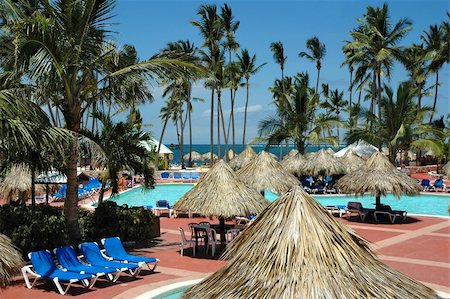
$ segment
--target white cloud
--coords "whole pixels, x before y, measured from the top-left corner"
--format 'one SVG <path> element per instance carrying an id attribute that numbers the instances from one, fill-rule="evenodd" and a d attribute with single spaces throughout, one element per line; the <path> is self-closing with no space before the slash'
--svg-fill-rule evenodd
<path id="1" fill-rule="evenodd" d="M 252 105 L 247 107 L 247 113 L 251 113 L 263 111 L 263 106 L 261 105 Z M 238 113 L 244 113 L 245 109 L 245 106 L 243 106 L 241 107 L 235 108 L 235 112 Z"/>

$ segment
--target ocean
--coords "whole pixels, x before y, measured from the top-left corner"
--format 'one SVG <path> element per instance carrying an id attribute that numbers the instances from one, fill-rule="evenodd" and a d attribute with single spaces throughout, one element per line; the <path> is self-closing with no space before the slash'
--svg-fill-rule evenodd
<path id="1" fill-rule="evenodd" d="M 180 153 L 179 145 L 167 144 L 165 145 L 173 151 L 173 160 L 171 160 L 171 164 L 179 164 L 181 160 Z M 192 144 L 192 150 L 202 154 L 210 152 L 210 144 Z M 256 144 L 250 145 L 256 153 L 258 153 L 265 149 L 266 145 L 264 144 Z M 269 151 L 279 157 L 280 149 L 280 145 L 274 145 L 269 147 Z M 322 146 L 310 146 L 307 148 L 307 152 L 315 152 L 322 148 L 328 148 L 331 146 L 320 145 Z M 289 145 L 287 153 L 284 145 L 281 147 L 283 152 L 283 156 L 293 149 L 297 148 L 293 145 Z M 245 147 L 240 144 L 235 146 L 238 155 Z M 338 147 L 331 147 L 335 152 L 345 147 L 345 145 L 342 145 Z M 221 157 L 223 157 L 225 153 L 225 145 L 221 145 Z M 189 145 L 184 145 L 184 154 L 189 153 Z M 214 154 L 218 155 L 217 154 L 218 145 L 214 145 Z M 231 144 L 228 148 L 231 149 Z"/>

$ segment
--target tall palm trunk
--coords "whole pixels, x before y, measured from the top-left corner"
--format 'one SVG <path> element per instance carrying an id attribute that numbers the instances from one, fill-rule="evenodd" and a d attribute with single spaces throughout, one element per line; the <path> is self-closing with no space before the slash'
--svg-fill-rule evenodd
<path id="1" fill-rule="evenodd" d="M 35 164 L 33 161 L 31 164 L 31 203 L 33 207 L 36 205 L 36 198 L 35 181 Z"/>
<path id="2" fill-rule="evenodd" d="M 439 71 L 437 68 L 436 72 L 436 76 L 435 91 L 433 106 L 433 111 L 432 109 L 429 121 L 430 125 L 432 122 L 432 118 L 433 120 L 434 113 L 436 109 L 437 99 L 438 93 L 439 75 Z"/>
<path id="3" fill-rule="evenodd" d="M 246 77 L 246 99 L 244 111 L 244 117 L 243 134 L 242 143 L 243 147 L 245 145 L 245 141 L 247 120 L 247 112 L 249 97 L 249 78 Z"/>
<path id="4" fill-rule="evenodd" d="M 378 66 L 377 69 L 378 73 L 377 78 L 378 82 L 377 89 L 378 109 L 378 120 L 380 124 L 381 122 L 382 109 L 381 92 L 381 66 Z M 379 150 L 383 149 L 382 148 L 382 143 L 381 140 L 378 146 Z M 381 130 L 381 128 L 378 128 L 378 130 Z"/>
<path id="5" fill-rule="evenodd" d="M 180 121 L 180 128 L 179 139 L 179 143 L 181 162 L 181 169 L 186 169 L 185 164 L 183 156 L 184 156 L 184 128 L 183 115 L 180 111 L 179 115 Z M 181 110 L 182 109 L 180 105 L 180 110 Z"/>
<path id="6" fill-rule="evenodd" d="M 217 149 L 217 154 L 220 160 L 221 154 L 221 140 L 220 133 L 221 135 L 220 124 L 221 119 L 220 117 L 221 99 L 221 87 L 217 87 L 217 136 L 218 140 Z"/>
<path id="7" fill-rule="evenodd" d="M 349 95 L 349 116 L 350 132 L 352 132 L 353 126 L 352 109 L 352 100 L 353 82 L 353 70 L 352 66 L 349 70 L 350 74 Z"/>
<path id="8" fill-rule="evenodd" d="M 360 104 L 362 95 L 362 89 L 359 90 L 358 99 L 358 105 L 360 108 Z M 358 125 L 358 115 L 359 114 L 355 115 L 355 126 L 357 129 Z"/>
<path id="9" fill-rule="evenodd" d="M 315 93 L 318 94 L 318 88 L 319 84 L 320 72 L 321 67 L 318 64 L 317 66 L 317 77 L 316 82 Z"/>
<path id="10" fill-rule="evenodd" d="M 189 129 L 189 163 L 189 167 L 192 167 L 192 128 L 191 111 L 191 104 L 189 99 L 188 115 Z M 190 95 L 190 92 L 189 93 Z"/>
<path id="11" fill-rule="evenodd" d="M 70 150 L 67 168 L 66 172 L 67 180 L 67 184 L 66 199 L 64 203 L 64 212 L 67 223 L 69 235 L 72 243 L 78 243 L 81 239 L 81 237 L 78 220 L 78 191 L 77 172 L 78 150 L 77 144 L 74 142 L 71 147 Z M 70 118 L 66 118 L 68 129 L 77 134 L 80 130 L 80 121 L 74 121 Z"/>
<path id="12" fill-rule="evenodd" d="M 213 85 L 211 92 L 211 103 L 210 122 L 210 165 L 212 166 L 214 163 L 214 159 L 213 155 L 214 149 L 214 117 L 214 99 L 215 89 L 215 85 Z"/>
<path id="13" fill-rule="evenodd" d="M 99 206 L 103 201 L 104 194 L 106 185 L 106 180 L 102 180 L 102 184 L 99 192 L 98 203 Z"/>
<path id="14" fill-rule="evenodd" d="M 161 133 L 158 146 L 157 151 L 157 156 L 159 157 L 160 150 L 164 134 L 165 134 L 165 132 L 169 119 L 169 117 L 166 117 L 164 121 L 163 127 Z"/>
<path id="15" fill-rule="evenodd" d="M 371 117 L 369 126 L 369 130 L 372 130 L 373 124 L 374 106 L 376 99 L 377 92 L 377 88 L 376 83 L 377 85 L 376 77 L 377 73 L 376 68 L 376 62 L 374 62 L 373 71 L 372 81 L 371 92 L 371 102 L 370 107 Z"/>
<path id="16" fill-rule="evenodd" d="M 284 65 L 281 65 L 281 72 L 282 88 L 283 96 L 285 96 L 285 89 L 284 72 Z M 285 143 L 285 149 L 286 155 L 288 152 L 288 141 L 286 138 Z M 280 146 L 280 154 L 279 152 L 280 158 L 280 162 L 282 159 L 283 155 L 282 146 Z M 282 120 L 282 124 L 283 126 L 285 121 L 283 118 Z"/>
<path id="17" fill-rule="evenodd" d="M 57 127 L 57 122 L 55 118 L 54 113 L 53 113 L 50 101 L 50 99 L 47 99 L 47 105 L 51 119 L 54 127 Z"/>
<path id="18" fill-rule="evenodd" d="M 224 138 L 225 150 L 224 159 L 227 163 L 229 161 L 228 156 L 228 148 L 229 150 L 228 143 L 228 137 L 226 133 L 225 124 L 225 120 L 223 115 L 223 111 L 221 103 L 221 101 L 220 100 L 218 104 L 219 106 L 220 117 L 221 119 L 222 130 L 224 133 Z M 219 97 L 220 99 L 220 96 Z M 219 157 L 220 159 L 220 156 Z"/>

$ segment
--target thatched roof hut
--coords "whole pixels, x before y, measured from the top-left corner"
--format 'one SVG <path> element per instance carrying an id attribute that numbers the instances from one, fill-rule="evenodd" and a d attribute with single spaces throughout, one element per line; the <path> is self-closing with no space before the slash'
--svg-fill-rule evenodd
<path id="1" fill-rule="evenodd" d="M 31 172 L 29 168 L 23 164 L 18 164 L 13 166 L 12 166 L 6 174 L 4 179 L 0 185 L 0 193 L 7 203 L 13 199 L 17 198 L 19 192 L 25 192 L 24 197 L 27 198 L 31 190 Z"/>
<path id="2" fill-rule="evenodd" d="M 298 170 L 301 168 L 304 163 L 307 163 L 307 160 L 299 153 L 298 153 L 294 155 L 289 155 L 285 156 L 285 158 L 281 163 L 281 164 L 289 173 L 294 174 L 298 174 Z"/>
<path id="3" fill-rule="evenodd" d="M 284 169 L 282 165 L 271 156 L 268 152 L 262 151 L 255 158 L 255 159 L 237 171 L 238 178 L 252 188 L 260 192 L 264 192 L 265 189 L 268 189 L 275 193 L 280 194 L 299 184 L 298 180 L 294 176 Z"/>
<path id="4" fill-rule="evenodd" d="M 412 195 L 420 193 L 420 185 L 414 180 L 407 175 L 397 170 L 381 152 L 376 152 L 366 161 L 366 167 L 348 174 L 344 176 L 338 181 L 337 186 L 343 193 L 354 193 L 358 195 L 364 195 L 366 192 L 376 196 L 377 209 L 380 205 L 380 196 L 384 196 L 388 193 L 391 193 L 398 198 L 403 194 Z"/>
<path id="5" fill-rule="evenodd" d="M 247 145 L 245 149 L 238 155 L 234 157 L 230 162 L 229 160 L 229 164 L 232 169 L 237 170 L 241 168 L 247 164 L 251 161 L 256 157 L 256 153 L 255 152 L 251 147 Z"/>
<path id="6" fill-rule="evenodd" d="M 22 266 L 23 266 L 24 262 L 21 255 L 15 247 L 11 242 L 9 238 L 2 234 L 0 234 L 0 287 L 4 287 L 10 279 L 19 273 Z"/>
<path id="7" fill-rule="evenodd" d="M 343 163 L 346 168 L 346 172 L 349 173 L 356 171 L 366 166 L 366 161 L 365 161 L 354 152 L 351 149 L 344 154 L 345 155 L 338 160 L 342 163 Z"/>
<path id="8" fill-rule="evenodd" d="M 322 149 L 315 154 L 310 154 L 307 158 L 307 163 L 305 163 L 298 169 L 298 173 L 303 175 L 320 176 L 318 175 L 326 176 L 342 174 L 346 174 L 346 167 L 332 155 L 326 150 Z"/>
<path id="9" fill-rule="evenodd" d="M 228 247 L 223 258 L 229 260 L 225 266 L 201 282 L 186 291 L 182 298 L 222 299 L 253 298 L 306 298 L 310 299 L 335 298 L 357 299 L 362 298 L 433 298 L 437 297 L 433 290 L 413 280 L 380 262 L 369 248 L 368 243 L 336 220 L 319 204 L 299 187 L 295 187 L 275 201 L 255 219 L 254 223 L 247 227 Z"/>
<path id="10" fill-rule="evenodd" d="M 257 192 L 240 181 L 237 176 L 227 163 L 221 160 L 214 165 L 198 183 L 198 184 L 180 198 L 174 205 L 175 210 L 196 212 L 209 217 L 216 217 L 229 218 L 237 216 L 246 216 L 253 213 L 260 213 L 264 208 L 268 206 L 269 202 Z"/>
<path id="11" fill-rule="evenodd" d="M 204 160 L 203 156 L 199 153 L 195 151 L 192 151 L 192 152 L 185 154 L 183 157 L 184 160 L 189 160 L 189 154 L 191 154 L 191 160 L 196 161 L 200 161 Z"/>

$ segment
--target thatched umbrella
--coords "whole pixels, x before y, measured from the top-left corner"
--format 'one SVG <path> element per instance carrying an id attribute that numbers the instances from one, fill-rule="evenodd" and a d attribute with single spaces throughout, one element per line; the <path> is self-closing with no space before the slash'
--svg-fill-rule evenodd
<path id="1" fill-rule="evenodd" d="M 265 189 L 270 189 L 273 193 L 281 194 L 300 183 L 298 181 L 294 176 L 284 169 L 282 165 L 272 157 L 269 153 L 262 151 L 255 158 L 255 159 L 236 172 L 240 180 L 263 194 Z"/>
<path id="2" fill-rule="evenodd" d="M 450 177 L 450 161 L 442 167 L 442 169 L 447 176 Z"/>
<path id="3" fill-rule="evenodd" d="M 0 193 L 8 204 L 12 199 L 16 198 L 18 193 L 22 193 L 23 199 L 26 199 L 31 190 L 32 186 L 31 179 L 31 173 L 30 169 L 26 166 L 22 164 L 19 164 L 12 166 L 6 174 L 4 179 L 0 185 Z"/>
<path id="4" fill-rule="evenodd" d="M 356 171 L 362 168 L 366 165 L 365 161 L 361 158 L 354 152 L 350 150 L 345 153 L 343 157 L 339 159 L 345 166 L 346 168 L 346 172 L 349 173 Z"/>
<path id="5" fill-rule="evenodd" d="M 247 227 L 228 247 L 223 258 L 229 260 L 225 266 L 201 282 L 186 291 L 182 298 L 222 299 L 253 298 L 307 298 L 311 299 L 336 298 L 358 299 L 367 298 L 436 298 L 434 291 L 380 262 L 369 248 L 368 243 L 345 226 L 337 221 L 319 204 L 299 187 L 295 187 L 275 201 L 255 219 L 254 223 Z"/>
<path id="6" fill-rule="evenodd" d="M 210 160 L 211 154 L 211 152 L 206 152 L 208 153 L 205 153 L 201 155 L 203 160 Z M 213 154 L 213 159 L 216 160 L 218 159 L 218 156 L 215 154 Z"/>
<path id="7" fill-rule="evenodd" d="M 390 192 L 398 198 L 403 194 L 411 195 L 418 194 L 421 189 L 418 183 L 407 175 L 397 170 L 381 152 L 376 152 L 366 161 L 366 166 L 361 169 L 348 174 L 344 176 L 338 181 L 337 185 L 340 190 L 345 193 L 354 193 L 357 195 L 364 195 L 366 192 L 376 196 L 376 208 L 379 209 L 381 207 L 380 198 Z"/>
<path id="8" fill-rule="evenodd" d="M 293 149 L 289 151 L 288 155 L 283 158 L 284 160 L 286 157 L 293 156 L 294 156 L 298 154 L 300 152 L 296 149 Z"/>
<path id="9" fill-rule="evenodd" d="M 248 187 L 239 180 L 237 176 L 228 164 L 222 160 L 214 164 L 214 165 L 198 183 L 198 184 L 182 196 L 174 205 L 175 210 L 196 212 L 209 217 L 218 217 L 222 225 L 225 218 L 229 218 L 237 216 L 243 216 L 260 213 L 264 208 L 268 206 L 269 202 L 252 188 Z"/>
<path id="10" fill-rule="evenodd" d="M 195 151 L 192 151 L 192 152 L 185 154 L 183 157 L 184 160 L 189 160 L 189 154 L 191 154 L 191 160 L 200 161 L 204 160 L 203 156 L 199 153 Z"/>
<path id="11" fill-rule="evenodd" d="M 281 163 L 281 164 L 284 168 L 285 169 L 292 174 L 298 174 L 298 169 L 300 169 L 304 163 L 307 163 L 307 160 L 299 153 L 298 153 L 294 155 L 289 155 L 285 156 L 285 158 Z"/>
<path id="12" fill-rule="evenodd" d="M 326 150 L 330 155 L 334 155 L 335 153 L 335 151 L 331 148 L 327 148 Z"/>
<path id="13" fill-rule="evenodd" d="M 345 166 L 326 150 L 323 149 L 318 152 L 314 154 L 310 154 L 307 158 L 307 163 L 304 163 L 300 169 L 298 169 L 298 173 L 303 175 L 320 176 L 318 175 L 326 176 L 342 174 L 346 173 L 346 169 Z"/>
<path id="14" fill-rule="evenodd" d="M 255 152 L 251 147 L 247 145 L 245 149 L 238 155 L 233 158 L 229 163 L 230 167 L 236 170 L 240 169 L 251 161 L 256 157 L 256 153 Z"/>
<path id="15" fill-rule="evenodd" d="M 235 154 L 233 150 L 231 149 L 230 148 L 226 154 L 224 154 L 223 159 L 228 158 L 228 160 L 230 160 L 234 158 L 235 156 Z"/>
<path id="16" fill-rule="evenodd" d="M 13 277 L 20 272 L 21 267 L 23 266 L 24 262 L 21 255 L 15 247 L 11 242 L 9 238 L 2 234 L 0 234 L 0 287 L 4 287 L 9 280 Z"/>

